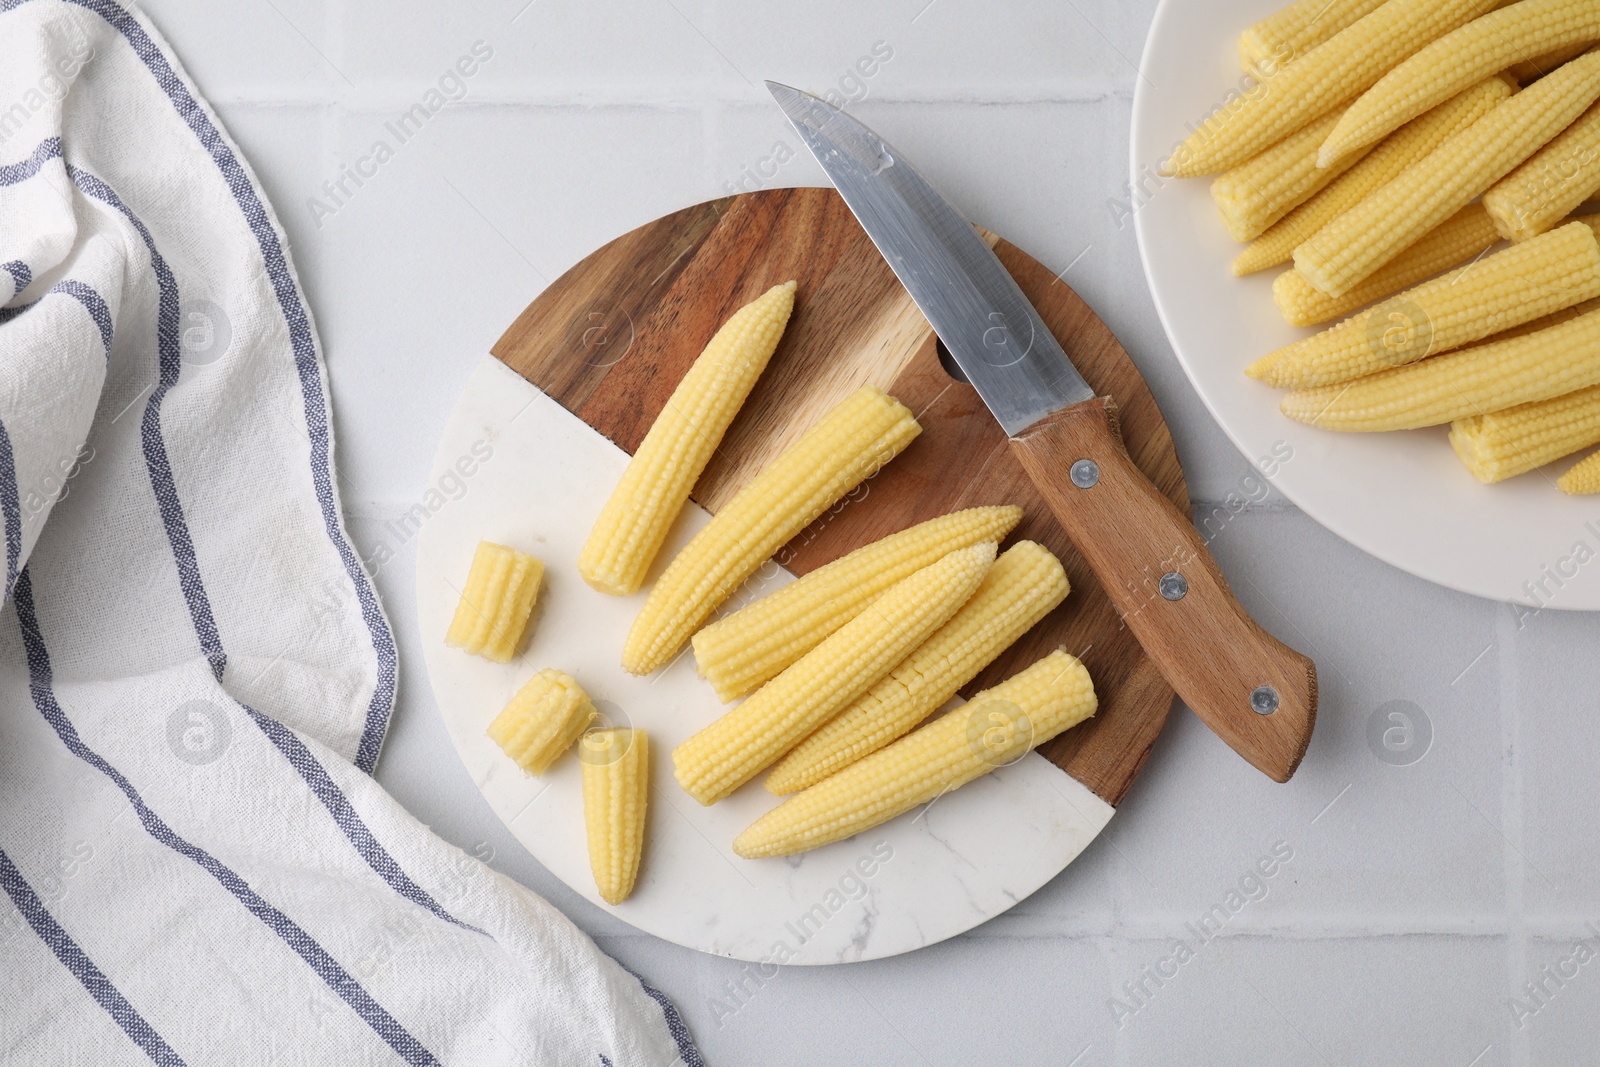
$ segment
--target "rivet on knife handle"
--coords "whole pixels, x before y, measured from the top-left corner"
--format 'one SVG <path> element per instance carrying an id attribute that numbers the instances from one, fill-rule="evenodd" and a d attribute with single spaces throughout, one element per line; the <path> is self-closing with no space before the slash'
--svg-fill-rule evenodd
<path id="1" fill-rule="evenodd" d="M 1190 519 L 1150 482 L 1124 451 L 1109 399 L 1094 398 L 1041 419 L 1012 437 L 1012 445 L 1026 471 L 1110 595 L 1127 624 L 1180 697 L 1220 737 L 1270 778 L 1287 781 L 1306 750 L 1315 720 L 1317 687 L 1314 663 L 1265 632 L 1240 606 Z"/>

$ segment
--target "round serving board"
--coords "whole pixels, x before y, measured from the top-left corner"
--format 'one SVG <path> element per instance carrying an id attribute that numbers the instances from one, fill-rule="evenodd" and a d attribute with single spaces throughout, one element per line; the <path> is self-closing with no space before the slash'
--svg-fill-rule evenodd
<path id="1" fill-rule="evenodd" d="M 581 261 L 534 299 L 475 372 L 443 435 L 432 476 L 466 488 L 425 522 L 419 538 L 418 608 L 430 678 L 456 748 L 487 800 L 521 842 L 566 884 L 640 929 L 686 946 L 746 960 L 817 964 L 877 958 L 911 950 L 965 931 L 1015 904 L 1065 867 L 1103 827 L 1135 778 L 1164 722 L 1173 696 L 1012 457 L 1004 436 L 971 388 L 947 375 L 926 322 L 833 189 L 783 189 L 744 194 L 686 208 L 619 237 Z M 866 382 L 885 388 L 914 411 L 925 431 L 904 453 L 779 551 L 784 570 L 748 593 L 757 596 L 879 537 L 956 508 L 995 503 L 1022 504 L 1027 515 L 1013 537 L 1037 540 L 1059 554 L 1073 583 L 1071 596 L 962 693 L 990 686 L 1058 646 L 1082 658 L 1096 682 L 1099 714 L 1020 761 L 875 830 L 795 858 L 749 861 L 731 852 L 732 837 L 777 801 L 755 781 L 715 807 L 703 808 L 676 787 L 670 749 L 725 711 L 686 655 L 650 678 L 632 678 L 618 664 L 622 640 L 645 595 L 614 599 L 590 590 L 576 574 L 576 556 L 592 522 L 652 420 L 712 333 L 736 308 L 789 277 L 799 280 L 794 316 L 770 364 L 699 482 L 657 569 L 749 478 L 839 399 Z M 643 871 L 633 896 L 616 908 L 599 901 L 587 866 L 577 760 L 566 757 L 541 780 L 522 773 L 483 734 L 488 723 L 528 676 L 547 665 L 573 672 L 611 720 L 647 729 L 653 741 L 651 807 Z M 1016 247 L 997 240 L 994 249 L 1091 384 L 1117 401 L 1129 453 L 1184 510 L 1187 492 L 1166 426 L 1144 382 L 1115 337 L 1064 282 Z M 443 635 L 478 540 L 507 543 L 542 557 L 548 567 L 530 637 L 515 662 L 500 666 L 443 646 Z"/>

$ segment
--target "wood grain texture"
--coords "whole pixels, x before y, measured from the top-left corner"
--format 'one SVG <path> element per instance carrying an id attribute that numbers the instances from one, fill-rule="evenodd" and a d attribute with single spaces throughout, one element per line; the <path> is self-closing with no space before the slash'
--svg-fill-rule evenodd
<path id="1" fill-rule="evenodd" d="M 1060 646 L 1083 660 L 1094 678 L 1101 705 L 1095 718 L 1048 743 L 1040 752 L 1114 806 L 1121 802 L 1166 720 L 1174 693 L 1156 670 L 1016 458 L 1005 436 L 969 385 L 953 380 L 941 366 L 932 330 L 833 189 L 785 189 L 743 194 L 684 209 L 617 238 L 577 264 L 530 304 L 491 350 L 505 363 L 630 454 L 704 344 L 731 313 L 775 283 L 798 279 L 796 310 L 772 361 L 694 490 L 695 500 L 714 512 L 761 467 L 840 398 L 865 382 L 883 387 L 915 412 L 925 431 L 901 456 L 807 528 L 779 553 L 779 561 L 800 575 L 888 533 L 957 508 L 990 503 L 1019 503 L 1027 514 L 1012 539 L 1036 539 L 1061 557 L 1073 589 L 1064 603 L 963 691 L 970 696 Z M 1187 492 L 1168 430 L 1147 387 L 1114 335 L 1064 282 L 1015 246 L 1000 240 L 994 249 L 1091 385 L 1117 402 L 1128 454 L 1180 511 L 1188 512 Z"/>

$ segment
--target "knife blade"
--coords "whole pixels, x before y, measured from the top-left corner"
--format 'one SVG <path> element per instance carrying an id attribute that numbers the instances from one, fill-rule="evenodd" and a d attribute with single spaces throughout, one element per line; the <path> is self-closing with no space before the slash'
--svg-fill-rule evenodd
<path id="1" fill-rule="evenodd" d="M 770 93 L 1005 432 L 1018 459 L 1106 590 L 1130 629 L 1183 701 L 1234 750 L 1276 781 L 1287 781 L 1301 761 L 1315 723 L 1317 689 L 1315 664 L 1265 632 L 1237 602 L 1194 524 L 1130 461 L 1118 431 L 1113 398 L 1097 396 L 984 239 L 883 137 L 828 103 L 792 87 L 767 81 Z"/>

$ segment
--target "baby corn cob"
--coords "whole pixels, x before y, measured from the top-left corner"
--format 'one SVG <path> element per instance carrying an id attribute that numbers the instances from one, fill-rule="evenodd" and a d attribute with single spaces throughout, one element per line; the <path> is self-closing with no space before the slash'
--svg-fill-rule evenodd
<path id="1" fill-rule="evenodd" d="M 1032 541 L 1022 541 L 1000 556 L 971 598 L 946 623 L 889 674 L 832 719 L 813 732 L 776 764 L 764 785 L 779 796 L 804 789 L 907 734 L 1066 598 L 1070 587 L 1064 569 L 1052 553 Z"/>
<path id="2" fill-rule="evenodd" d="M 1586 51 L 1590 46 L 1588 41 L 1573 45 L 1569 45 L 1512 65 L 1505 71 L 1521 85 L 1525 85 L 1545 75 Z"/>
<path id="3" fill-rule="evenodd" d="M 1298 271 L 1290 270 L 1278 275 L 1273 284 L 1273 298 L 1284 318 L 1294 326 L 1311 326 L 1346 316 L 1367 304 L 1392 295 L 1476 257 L 1498 241 L 1494 225 L 1480 205 L 1469 205 L 1342 296 L 1332 297 L 1313 288 Z"/>
<path id="4" fill-rule="evenodd" d="M 1600 295 L 1600 246 L 1592 229 L 1580 221 L 1519 244 L 1400 294 L 1325 331 L 1269 354 L 1245 372 L 1277 387 L 1298 388 L 1346 381 L 1466 345 Z"/>
<path id="5" fill-rule="evenodd" d="M 1314 120 L 1348 103 L 1380 78 L 1386 71 L 1433 39 L 1452 30 L 1494 6 L 1499 0 L 1390 0 L 1217 110 L 1179 146 L 1161 167 L 1163 176 L 1190 177 L 1218 173 L 1249 159 Z"/>
<path id="6" fill-rule="evenodd" d="M 782 856 L 814 849 L 870 829 L 1021 757 L 1032 749 L 1094 714 L 1098 704 L 1092 681 L 1079 661 L 1059 649 L 1000 685 L 975 696 L 973 700 L 783 802 L 737 836 L 733 849 L 745 858 Z"/>
<path id="7" fill-rule="evenodd" d="M 657 416 L 603 508 L 579 555 L 578 572 L 596 590 L 613 595 L 631 595 L 639 588 L 699 476 L 775 350 L 792 312 L 796 282 L 776 286 L 734 313 L 712 337 Z"/>
<path id="8" fill-rule="evenodd" d="M 1498 76 L 1486 79 L 1406 124 L 1334 181 L 1271 226 L 1234 259 L 1230 270 L 1237 277 L 1291 262 L 1294 248 L 1314 235 L 1322 226 L 1361 200 L 1438 146 L 1443 140 L 1472 124 L 1514 91 L 1508 81 Z"/>
<path id="9" fill-rule="evenodd" d="M 1594 106 L 1541 150 L 1485 193 L 1482 202 L 1501 236 L 1521 242 L 1547 231 L 1600 190 L 1600 105 Z"/>
<path id="10" fill-rule="evenodd" d="M 1470 85 L 1519 61 L 1561 47 L 1600 39 L 1600 6 L 1592 0 L 1521 0 L 1486 14 L 1432 42 L 1390 70 L 1348 108 L 1323 146 L 1319 158 L 1323 166 L 1331 165 L 1350 152 L 1378 141 L 1399 126 Z"/>
<path id="11" fill-rule="evenodd" d="M 1453 422 L 1448 439 L 1457 454 L 1476 479 L 1488 485 L 1522 474 L 1600 442 L 1600 386 L 1594 386 L 1566 395 L 1522 405 L 1491 414 L 1458 419 Z"/>
<path id="12" fill-rule="evenodd" d="M 461 597 L 445 638 L 446 644 L 497 662 L 508 662 L 514 654 L 526 627 L 544 570 L 542 562 L 536 558 L 503 545 L 482 541 L 477 547 Z"/>
<path id="13" fill-rule="evenodd" d="M 1314 121 L 1282 141 L 1214 179 L 1209 189 L 1231 238 L 1242 243 L 1253 240 L 1290 211 L 1323 188 L 1361 159 L 1354 155 L 1335 167 L 1318 167 L 1316 160 L 1318 147 L 1336 122 L 1337 114 L 1331 113 Z"/>
<path id="14" fill-rule="evenodd" d="M 866 385 L 846 398 L 739 491 L 683 549 L 657 581 L 626 639 L 621 664 L 632 674 L 647 674 L 671 660 L 712 612 L 775 551 L 856 486 L 892 459 L 921 431 L 908 409 L 878 389 Z"/>
<path id="15" fill-rule="evenodd" d="M 1600 383 L 1600 311 L 1594 311 L 1539 332 L 1464 349 L 1346 383 L 1318 386 L 1287 394 L 1280 408 L 1289 418 L 1326 429 L 1359 432 L 1417 428 L 1439 424 L 1567 394 Z"/>
<path id="16" fill-rule="evenodd" d="M 1022 510 L 1016 506 L 975 507 L 929 520 L 851 552 L 749 606 L 701 629 L 692 640 L 698 670 L 724 702 L 747 694 L 774 677 L 863 610 L 889 587 L 952 551 L 983 542 L 1002 540 L 1022 518 Z"/>
<path id="17" fill-rule="evenodd" d="M 1600 493 L 1600 451 L 1589 456 L 1568 470 L 1558 481 L 1558 489 L 1569 495 L 1588 495 Z"/>
<path id="18" fill-rule="evenodd" d="M 1295 267 L 1314 287 L 1333 296 L 1343 295 L 1450 215 L 1465 206 L 1534 153 L 1587 109 L 1600 94 L 1600 53 L 1591 53 L 1577 59 L 1500 104 L 1471 126 L 1452 137 L 1359 204 L 1343 213 L 1294 251 Z"/>
<path id="19" fill-rule="evenodd" d="M 677 780 L 700 804 L 709 805 L 723 798 L 783 755 L 789 748 L 876 683 L 955 613 L 976 589 L 995 559 L 995 544 L 990 542 L 957 550 L 902 580 L 864 611 L 743 702 L 678 746 L 672 754 Z"/>
<path id="20" fill-rule="evenodd" d="M 537 776 L 542 774 L 583 732 L 598 713 L 589 697 L 568 673 L 547 668 L 538 672 L 525 684 L 488 727 L 487 734 L 523 769 Z"/>
<path id="21" fill-rule="evenodd" d="M 633 891 L 641 860 L 648 804 L 649 740 L 643 729 L 608 728 L 589 731 L 579 743 L 584 814 L 591 870 L 601 897 L 612 905 L 621 904 Z"/>
<path id="22" fill-rule="evenodd" d="M 1238 47 L 1242 70 L 1259 78 L 1272 76 L 1280 65 L 1311 50 L 1375 9 L 1384 0 L 1297 0 L 1245 29 L 1239 38 Z"/>

